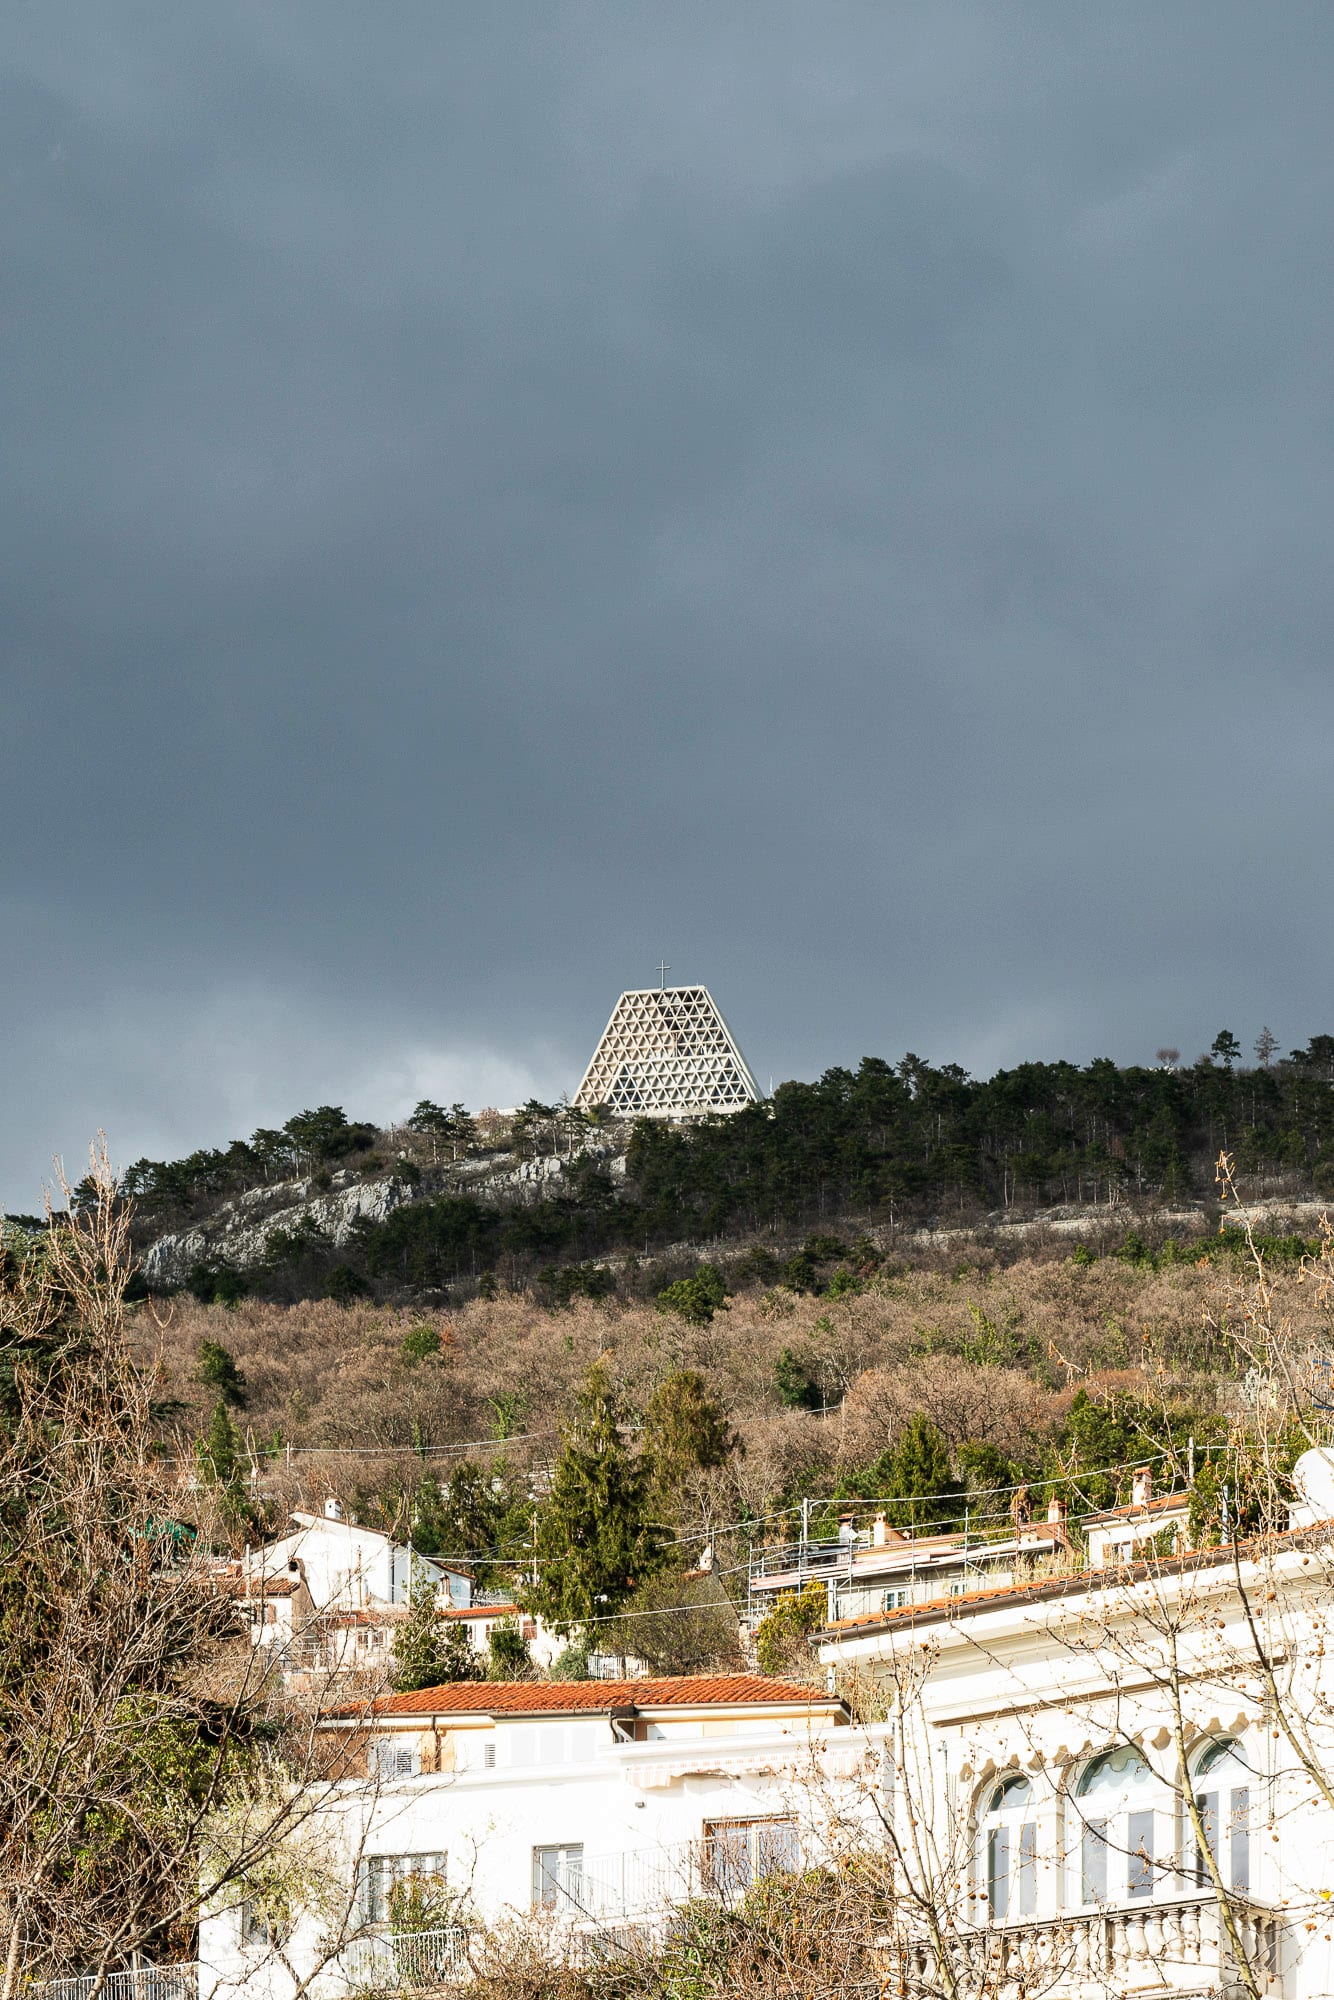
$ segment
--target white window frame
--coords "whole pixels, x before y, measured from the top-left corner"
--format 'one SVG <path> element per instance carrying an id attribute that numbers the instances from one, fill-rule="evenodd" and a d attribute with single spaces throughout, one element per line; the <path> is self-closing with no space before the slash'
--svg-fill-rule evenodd
<path id="1" fill-rule="evenodd" d="M 725 1898 L 742 1894 L 768 1875 L 794 1872 L 802 1865 L 798 1822 L 790 1814 L 716 1819 L 704 1823 L 704 1875 L 708 1887 Z"/>
<path id="2" fill-rule="evenodd" d="M 532 1847 L 532 1910 L 545 1910 L 578 1916 L 585 1914 L 583 1906 L 583 1872 L 584 1846 L 582 1842 L 537 1844 Z"/>
<path id="3" fill-rule="evenodd" d="M 989 1779 L 979 1801 L 976 1861 L 979 1888 L 991 1922 L 1004 1923 L 1035 1919 L 1037 1911 L 1037 1837 L 1036 1798 L 1032 1780 L 1022 1773 L 1013 1772 Z"/>
<path id="4" fill-rule="evenodd" d="M 441 1851 L 432 1852 L 365 1855 L 361 1862 L 361 1908 L 368 1924 L 381 1925 L 390 1922 L 393 1891 L 403 1882 L 415 1879 L 435 1880 L 444 1886 L 447 1873 L 447 1855 Z"/>
<path id="5" fill-rule="evenodd" d="M 1244 1896 L 1253 1894 L 1258 1845 L 1254 1837 L 1259 1791 L 1258 1780 L 1235 1737 L 1226 1736 L 1212 1739 L 1191 1757 L 1189 1780 L 1193 1796 L 1206 1821 L 1206 1837 L 1223 1882 L 1232 1893 Z M 1191 1856 L 1190 1877 L 1197 1888 L 1211 1888 L 1209 1875 L 1188 1815 L 1182 1852 Z M 1246 1783 L 1238 1786 L 1235 1776 L 1244 1772 Z"/>
<path id="6" fill-rule="evenodd" d="M 1134 1909 L 1152 1906 L 1175 1886 L 1172 1797 L 1162 1778 L 1136 1744 L 1124 1742 L 1110 1746 L 1085 1761 L 1068 1793 L 1070 1848 L 1069 1906 L 1082 1909 Z M 1098 1782 L 1103 1771 L 1122 1778 L 1121 1784 Z"/>

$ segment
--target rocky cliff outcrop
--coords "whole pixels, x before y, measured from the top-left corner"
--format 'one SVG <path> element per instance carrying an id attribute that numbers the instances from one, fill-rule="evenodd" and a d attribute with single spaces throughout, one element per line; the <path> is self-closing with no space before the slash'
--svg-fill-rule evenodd
<path id="1" fill-rule="evenodd" d="M 214 1214 L 190 1229 L 160 1237 L 142 1251 L 143 1276 L 150 1287 L 164 1289 L 184 1284 L 198 1265 L 225 1265 L 238 1270 L 251 1269 L 265 1262 L 270 1236 L 279 1230 L 313 1235 L 339 1249 L 347 1243 L 357 1220 L 381 1221 L 418 1193 L 409 1181 L 392 1177 L 367 1183 L 350 1174 L 339 1174 L 328 1188 L 319 1188 L 313 1180 L 291 1181 L 253 1189 L 221 1206 Z"/>
<path id="2" fill-rule="evenodd" d="M 357 1221 L 381 1222 L 405 1204 L 461 1193 L 496 1206 L 517 1205 L 554 1196 L 572 1167 L 591 1156 L 617 1180 L 624 1178 L 625 1157 L 609 1148 L 589 1148 L 585 1153 L 516 1161 L 510 1153 L 477 1154 L 448 1167 L 442 1179 L 426 1182 L 395 1175 L 368 1181 L 350 1169 L 335 1173 L 327 1186 L 307 1178 L 257 1187 L 227 1201 L 190 1228 L 162 1235 L 141 1251 L 141 1270 L 149 1288 L 163 1290 L 187 1284 L 197 1267 L 225 1267 L 242 1272 L 256 1269 L 270 1259 L 270 1239 L 279 1231 L 299 1240 L 302 1236 L 337 1250 L 349 1244 Z"/>

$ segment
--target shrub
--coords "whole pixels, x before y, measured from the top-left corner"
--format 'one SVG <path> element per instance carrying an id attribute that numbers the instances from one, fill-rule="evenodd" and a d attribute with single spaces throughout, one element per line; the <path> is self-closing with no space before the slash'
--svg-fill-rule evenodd
<path id="1" fill-rule="evenodd" d="M 551 1679 L 559 1681 L 571 1681 L 587 1679 L 589 1675 L 590 1648 L 586 1640 L 579 1639 L 566 1646 L 553 1660 L 550 1670 Z"/>
<path id="2" fill-rule="evenodd" d="M 864 1288 L 864 1280 L 852 1271 L 844 1267 L 835 1271 L 828 1284 L 826 1296 L 832 1300 L 840 1297 L 859 1294 Z"/>
<path id="3" fill-rule="evenodd" d="M 528 1679 L 534 1670 L 529 1644 L 514 1620 L 506 1619 L 492 1628 L 488 1643 L 488 1678 L 494 1681 L 509 1681 Z"/>
<path id="4" fill-rule="evenodd" d="M 325 1295 L 332 1300 L 345 1305 L 366 1294 L 367 1287 L 359 1272 L 351 1265 L 344 1261 L 332 1266 L 326 1275 L 324 1282 Z"/>
<path id="5" fill-rule="evenodd" d="M 807 1252 L 803 1250 L 789 1259 L 783 1267 L 782 1282 L 789 1290 L 800 1293 L 816 1293 L 821 1289 L 816 1260 Z"/>
<path id="6" fill-rule="evenodd" d="M 440 1354 L 441 1342 L 438 1330 L 429 1324 L 418 1324 L 405 1334 L 400 1344 L 400 1354 L 405 1362 L 413 1364 Z"/>
<path id="7" fill-rule="evenodd" d="M 580 1296 L 596 1299 L 613 1295 L 616 1289 L 614 1275 L 608 1267 L 590 1262 L 556 1267 L 548 1267 L 539 1272 L 536 1282 L 537 1295 L 542 1304 L 554 1308 L 568 1307 Z M 492 1275 L 491 1282 L 493 1289 L 489 1296 L 494 1296 L 495 1279 Z"/>
<path id="8" fill-rule="evenodd" d="M 228 1307 L 234 1307 L 249 1291 L 248 1281 L 243 1273 L 225 1264 L 212 1265 L 200 1262 L 191 1268 L 186 1287 L 201 1304 L 218 1304 Z"/>
<path id="9" fill-rule="evenodd" d="M 825 1583 L 812 1579 L 802 1590 L 784 1593 L 756 1627 L 756 1654 L 761 1670 L 766 1674 L 809 1673 L 812 1661 L 810 1638 L 828 1619 L 828 1599 Z"/>
<path id="10" fill-rule="evenodd" d="M 774 1385 L 780 1399 L 788 1408 L 819 1409 L 822 1400 L 819 1385 L 807 1366 L 798 1360 L 791 1349 L 785 1346 L 781 1351 L 774 1369 Z"/>
<path id="11" fill-rule="evenodd" d="M 781 1268 L 780 1260 L 769 1250 L 760 1246 L 754 1246 L 736 1263 L 736 1275 L 742 1284 L 753 1282 L 763 1287 L 769 1287 L 777 1281 Z"/>
<path id="12" fill-rule="evenodd" d="M 711 1263 L 700 1264 L 692 1276 L 670 1284 L 658 1292 L 656 1302 L 659 1311 L 674 1314 L 692 1325 L 708 1325 L 718 1310 L 727 1310 L 725 1286 L 720 1274 Z"/>

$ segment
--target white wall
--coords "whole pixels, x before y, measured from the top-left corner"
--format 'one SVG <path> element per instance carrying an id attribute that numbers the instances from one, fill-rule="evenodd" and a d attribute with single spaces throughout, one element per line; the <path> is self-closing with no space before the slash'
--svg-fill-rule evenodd
<path id="1" fill-rule="evenodd" d="M 431 1578 L 440 1602 L 463 1607 L 471 1602 L 471 1580 L 374 1531 L 352 1523 L 314 1518 L 249 1554 L 255 1575 L 280 1576 L 294 1559 L 300 1562 L 316 1610 L 332 1606 L 351 1609 L 376 1604 L 408 1604 L 414 1563 Z"/>
<path id="2" fill-rule="evenodd" d="M 704 1736 L 699 1721 L 684 1729 L 667 1726 L 643 1743 L 617 1745 L 606 1718 L 573 1716 L 451 1731 L 455 1771 L 347 1786 L 337 1809 L 347 1874 L 373 1855 L 445 1854 L 447 1883 L 485 1924 L 531 1912 L 534 1847 L 581 1845 L 590 1901 L 598 1885 L 627 1879 L 685 1886 L 686 1844 L 699 1842 L 710 1821 L 795 1817 L 810 1852 L 832 1779 L 811 1780 L 811 1738 L 805 1723 L 783 1727 L 751 1717 L 714 1721 L 733 1734 Z M 201 2000 L 244 1990 L 246 2000 L 281 1996 L 290 1986 L 259 1953 L 240 1950 L 240 1918 L 235 1912 L 206 1920 L 201 1927 Z M 832 1731 L 840 1747 L 867 1741 L 859 1731 Z M 414 1741 L 416 1732 L 386 1731 L 383 1742 Z M 314 1945 L 312 1930 L 294 1946 L 303 1958 Z M 495 1768 L 484 1763 L 487 1744 L 494 1747 Z M 750 1766 L 787 1764 L 779 1774 Z M 336 1975 L 329 1973 L 324 1990 L 337 1991 Z"/>

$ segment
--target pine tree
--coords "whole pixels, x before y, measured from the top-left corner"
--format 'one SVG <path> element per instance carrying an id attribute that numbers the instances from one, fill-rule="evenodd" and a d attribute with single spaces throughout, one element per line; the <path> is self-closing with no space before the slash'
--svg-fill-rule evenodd
<path id="1" fill-rule="evenodd" d="M 414 1561 L 409 1614 L 395 1638 L 391 1654 L 390 1683 L 395 1691 L 406 1693 L 451 1682 L 483 1679 L 485 1669 L 462 1623 L 442 1621 L 436 1609 L 434 1588 L 428 1569 Z"/>
<path id="2" fill-rule="evenodd" d="M 901 1497 L 891 1511 L 898 1525 L 917 1527 L 928 1523 L 951 1521 L 961 1512 L 963 1488 L 954 1478 L 948 1447 L 942 1435 L 924 1414 L 918 1412 L 909 1418 L 892 1455 L 892 1491 Z"/>
<path id="3" fill-rule="evenodd" d="M 691 1325 L 703 1326 L 710 1324 L 717 1311 L 728 1311 L 724 1283 L 715 1266 L 706 1263 L 699 1265 L 692 1276 L 672 1283 L 658 1293 L 656 1302 L 659 1312 L 675 1314 Z"/>
<path id="4" fill-rule="evenodd" d="M 200 1468 L 219 1486 L 229 1488 L 236 1484 L 241 1474 L 241 1442 L 230 1416 L 225 1395 L 220 1395 L 215 1405 L 208 1430 L 199 1445 Z"/>
<path id="5" fill-rule="evenodd" d="M 204 1385 L 216 1388 L 224 1402 L 235 1408 L 245 1409 L 247 1401 L 247 1382 L 230 1351 L 220 1343 L 205 1338 L 201 1343 L 199 1353 L 199 1379 Z"/>
<path id="6" fill-rule="evenodd" d="M 616 1611 L 639 1581 L 660 1566 L 662 1535 L 648 1518 L 649 1465 L 628 1452 L 619 1434 L 617 1394 L 605 1365 L 600 1362 L 590 1370 L 581 1393 L 576 1424 L 566 1436 L 547 1497 L 537 1512 L 535 1552 L 539 1578 L 524 1591 L 525 1605 L 566 1635 Z"/>
<path id="7" fill-rule="evenodd" d="M 651 1397 L 645 1413 L 645 1453 L 652 1466 L 654 1505 L 674 1512 L 682 1485 L 693 1471 L 721 1467 L 738 1445 L 723 1405 L 710 1394 L 704 1376 L 695 1370 L 676 1369 L 663 1378 Z"/>

